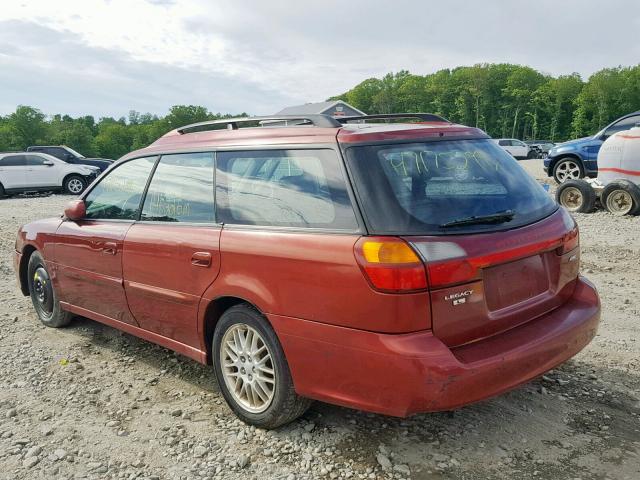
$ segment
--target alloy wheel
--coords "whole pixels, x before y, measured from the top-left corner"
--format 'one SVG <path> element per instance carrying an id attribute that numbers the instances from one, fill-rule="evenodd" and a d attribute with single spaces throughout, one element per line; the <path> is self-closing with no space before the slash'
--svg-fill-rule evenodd
<path id="1" fill-rule="evenodd" d="M 569 160 L 560 163 L 556 170 L 556 176 L 557 180 L 561 183 L 565 182 L 566 180 L 577 179 L 581 178 L 581 171 L 580 167 L 576 162 Z"/>
<path id="2" fill-rule="evenodd" d="M 69 181 L 67 185 L 69 191 L 74 194 L 77 194 L 83 191 L 84 186 L 83 182 L 80 179 L 74 178 L 70 180 Z"/>
<path id="3" fill-rule="evenodd" d="M 226 331 L 222 339 L 219 359 L 224 380 L 227 387 L 236 402 L 244 409 L 252 413 L 261 413 L 268 408 L 274 397 L 276 381 L 275 370 L 271 353 L 260 333 L 249 325 L 240 323 L 232 326 Z"/>

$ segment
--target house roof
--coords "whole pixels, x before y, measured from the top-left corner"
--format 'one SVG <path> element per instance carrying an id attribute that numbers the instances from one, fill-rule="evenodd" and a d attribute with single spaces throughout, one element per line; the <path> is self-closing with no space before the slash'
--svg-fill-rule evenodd
<path id="1" fill-rule="evenodd" d="M 313 103 L 309 103 L 301 105 L 287 107 L 276 113 L 276 115 L 292 115 L 315 114 L 321 114 L 337 105 L 343 105 L 348 107 L 365 116 L 365 113 L 361 111 L 341 100 L 336 101 L 332 101 Z"/>

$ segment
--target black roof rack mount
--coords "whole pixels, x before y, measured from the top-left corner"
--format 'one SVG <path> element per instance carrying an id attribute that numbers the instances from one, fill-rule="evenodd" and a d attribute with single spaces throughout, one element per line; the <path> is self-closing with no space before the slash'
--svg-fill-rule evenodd
<path id="1" fill-rule="evenodd" d="M 352 121 L 367 120 L 404 119 L 412 118 L 427 122 L 443 122 L 452 123 L 439 115 L 428 113 L 396 113 L 392 114 L 378 114 L 355 116 L 335 117 L 342 124 Z"/>
<path id="2" fill-rule="evenodd" d="M 184 126 L 176 129 L 178 133 L 182 134 L 189 133 L 189 131 L 203 131 L 215 129 L 215 127 L 224 125 L 228 130 L 235 130 L 239 129 L 241 124 L 256 123 L 262 126 L 267 126 L 271 122 L 298 122 L 299 125 L 306 125 L 310 124 L 317 127 L 337 128 L 343 125 L 331 116 L 320 114 L 308 114 L 306 115 L 286 115 L 249 117 L 224 119 L 200 122 Z"/>

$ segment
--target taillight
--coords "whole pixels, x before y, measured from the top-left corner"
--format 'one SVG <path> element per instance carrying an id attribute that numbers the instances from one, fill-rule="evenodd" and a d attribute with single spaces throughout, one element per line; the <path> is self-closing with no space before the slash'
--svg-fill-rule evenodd
<path id="1" fill-rule="evenodd" d="M 393 237 L 361 237 L 354 247 L 355 256 L 364 273 L 374 288 L 381 291 L 397 293 L 423 290 L 427 288 L 427 279 L 424 265 L 414 250 L 403 240 Z"/>
<path id="2" fill-rule="evenodd" d="M 573 250 L 579 246 L 579 230 L 576 225 L 571 231 L 564 235 L 562 239 L 562 245 L 557 249 L 557 253 L 561 255 L 569 252 Z"/>

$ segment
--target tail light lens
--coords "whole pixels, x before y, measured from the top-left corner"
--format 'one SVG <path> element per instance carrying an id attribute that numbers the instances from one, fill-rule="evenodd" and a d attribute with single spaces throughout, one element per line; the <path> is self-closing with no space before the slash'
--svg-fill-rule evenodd
<path id="1" fill-rule="evenodd" d="M 362 237 L 356 244 L 354 248 L 356 259 L 372 286 L 379 291 L 394 293 L 400 293 L 427 289 L 427 279 L 424 265 L 414 250 L 403 240 L 393 237 Z"/>
<path id="2" fill-rule="evenodd" d="M 576 225 L 571 231 L 564 235 L 562 239 L 562 245 L 557 249 L 557 253 L 561 255 L 569 252 L 573 250 L 579 246 L 579 230 Z"/>

